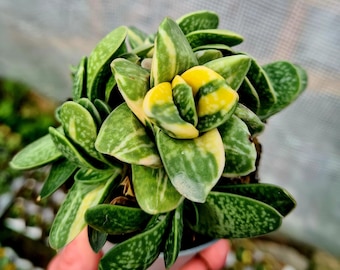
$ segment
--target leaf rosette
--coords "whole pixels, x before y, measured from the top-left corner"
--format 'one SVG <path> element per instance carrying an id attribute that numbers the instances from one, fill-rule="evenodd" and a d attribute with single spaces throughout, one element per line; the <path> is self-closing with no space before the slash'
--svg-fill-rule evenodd
<path id="1" fill-rule="evenodd" d="M 289 193 L 280 187 L 263 184 L 245 184 L 241 181 L 256 174 L 260 152 L 258 148 L 257 137 L 264 129 L 268 118 L 286 107 L 303 92 L 307 84 L 307 74 L 301 67 L 286 61 L 278 61 L 261 66 L 258 61 L 248 54 L 233 49 L 244 40 L 242 36 L 229 30 L 217 29 L 219 20 L 217 13 L 203 10 L 187 14 L 176 20 L 165 18 L 160 24 L 157 33 L 149 35 L 134 27 L 118 27 L 101 40 L 88 57 L 83 57 L 73 73 L 72 99 L 62 104 L 56 111 L 56 115 L 61 124 L 58 128 L 51 127 L 48 134 L 19 152 L 11 162 L 13 168 L 25 170 L 52 164 L 51 172 L 42 189 L 41 197 L 49 196 L 70 178 L 74 183 L 53 224 L 50 239 L 52 247 L 60 249 L 72 240 L 86 225 L 90 226 L 89 237 L 92 248 L 99 250 L 108 236 L 119 242 L 102 260 L 100 268 L 117 267 L 123 269 L 146 269 L 158 256 L 159 252 L 164 252 L 166 266 L 170 267 L 175 262 L 181 247 L 182 235 L 184 231 L 215 238 L 250 237 L 271 232 L 279 227 L 283 217 L 294 208 L 295 202 Z M 153 243 L 150 249 L 135 248 L 149 243 Z M 239 185 L 230 185 L 235 180 L 240 181 Z"/>

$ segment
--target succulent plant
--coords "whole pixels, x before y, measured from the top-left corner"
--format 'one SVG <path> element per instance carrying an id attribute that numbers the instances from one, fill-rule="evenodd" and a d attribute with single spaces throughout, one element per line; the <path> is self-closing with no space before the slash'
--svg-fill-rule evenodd
<path id="1" fill-rule="evenodd" d="M 61 127 L 50 127 L 48 134 L 29 145 L 15 156 L 11 163 L 13 168 L 27 170 L 51 164 L 50 173 L 41 191 L 41 198 L 49 196 L 68 180 L 72 185 L 64 202 L 58 212 L 51 229 L 49 239 L 51 247 L 59 249 L 66 245 L 88 225 L 90 243 L 95 251 L 100 250 L 107 239 L 117 243 L 100 261 L 100 269 L 147 269 L 163 251 L 166 268 L 175 262 L 186 235 L 204 236 L 209 239 L 251 237 L 268 233 L 277 229 L 286 215 L 295 207 L 295 201 L 285 189 L 271 184 L 245 181 L 256 173 L 260 152 L 257 148 L 257 136 L 264 130 L 267 119 L 287 106 L 301 94 L 307 85 L 307 74 L 302 68 L 287 61 L 278 61 L 261 66 L 253 57 L 234 48 L 243 41 L 243 36 L 228 30 L 218 29 L 219 18 L 216 13 L 209 11 L 198 11 L 185 15 L 175 21 L 166 17 L 161 23 L 156 34 L 149 35 L 134 27 L 120 26 L 102 39 L 88 57 L 83 57 L 78 65 L 72 69 L 73 82 L 72 99 L 63 103 L 55 112 Z"/>

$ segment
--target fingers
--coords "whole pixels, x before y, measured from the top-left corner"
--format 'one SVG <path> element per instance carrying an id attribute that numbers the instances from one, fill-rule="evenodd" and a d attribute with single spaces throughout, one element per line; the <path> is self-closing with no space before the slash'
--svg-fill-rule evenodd
<path id="1" fill-rule="evenodd" d="M 54 257 L 48 266 L 47 270 L 94 270 L 98 268 L 98 264 L 102 254 L 93 252 L 88 241 L 87 232 L 85 228 L 80 234 L 77 238 L 76 238 L 62 250 L 59 254 Z"/>
<path id="2" fill-rule="evenodd" d="M 230 249 L 230 246 L 228 241 L 224 239 L 217 241 L 217 242 L 211 246 L 205 249 L 198 254 L 184 266 L 181 270 L 217 270 L 221 269 L 225 266 L 226 260 L 227 255 Z"/>

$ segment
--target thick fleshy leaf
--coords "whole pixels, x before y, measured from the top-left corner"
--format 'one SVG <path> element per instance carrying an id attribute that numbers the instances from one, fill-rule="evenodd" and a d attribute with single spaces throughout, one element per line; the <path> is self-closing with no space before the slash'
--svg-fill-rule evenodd
<path id="1" fill-rule="evenodd" d="M 93 103 L 97 109 L 100 115 L 101 119 L 106 119 L 106 117 L 110 114 L 112 110 L 110 106 L 105 102 L 104 101 L 99 99 L 95 99 Z"/>
<path id="2" fill-rule="evenodd" d="M 87 58 L 86 56 L 82 58 L 78 65 L 75 73 L 73 77 L 73 83 L 72 92 L 73 100 L 77 100 L 85 96 L 86 94 L 86 74 L 87 62 Z"/>
<path id="3" fill-rule="evenodd" d="M 280 111 L 286 107 L 291 103 L 305 90 L 307 78 L 304 74 L 307 74 L 304 72 L 300 73 L 301 69 L 298 68 L 291 63 L 286 61 L 277 61 L 263 66 L 263 69 L 266 73 L 272 85 L 277 97 L 277 101 L 265 117 L 266 118 Z"/>
<path id="4" fill-rule="evenodd" d="M 212 49 L 207 49 L 205 50 L 199 50 L 195 52 L 195 54 L 198 60 L 198 64 L 201 65 L 202 65 L 213 60 L 219 59 L 220 58 L 224 56 L 220 50 Z"/>
<path id="5" fill-rule="evenodd" d="M 112 175 L 111 178 L 106 181 L 99 184 L 84 184 L 79 181 L 74 183 L 67 195 L 65 200 L 59 209 L 52 225 L 49 237 L 49 241 L 52 248 L 59 249 L 63 247 L 71 241 L 82 231 L 86 224 L 84 216 L 87 209 L 100 203 L 104 200 L 114 185 L 118 184 L 120 177 L 116 177 L 119 175 Z"/>
<path id="6" fill-rule="evenodd" d="M 114 235 L 119 235 L 132 232 L 139 230 L 144 227 L 147 223 L 151 216 L 143 211 L 139 208 L 130 207 L 117 205 L 105 204 L 101 204 L 92 207 L 87 210 L 85 214 L 85 219 L 87 224 L 99 231 Z"/>
<path id="7" fill-rule="evenodd" d="M 224 146 L 225 153 L 226 157 L 224 170 L 223 172 L 223 176 L 228 177 L 232 177 L 243 176 L 248 174 L 256 169 L 255 163 L 257 155 L 256 149 L 254 143 L 250 139 L 250 133 L 246 124 L 240 119 L 234 115 L 222 125 L 218 127 L 218 129 L 221 135 Z"/>
<path id="8" fill-rule="evenodd" d="M 105 244 L 106 243 L 108 234 L 106 233 L 100 232 L 96 230 L 89 226 L 88 227 L 88 235 L 89 243 L 93 251 L 97 253 L 102 250 L 102 249 Z"/>
<path id="9" fill-rule="evenodd" d="M 199 132 L 194 125 L 182 119 L 178 110 L 174 102 L 172 90 L 170 82 L 163 82 L 150 89 L 144 99 L 143 103 L 143 107 L 145 114 L 149 120 L 161 128 L 170 136 L 175 138 L 186 139 L 190 139 L 198 137 Z"/>
<path id="10" fill-rule="evenodd" d="M 178 75 L 176 75 L 172 82 L 172 92 L 174 103 L 179 112 L 180 115 L 183 120 L 190 123 L 195 126 L 197 125 L 198 121 L 198 116 L 197 116 L 195 100 L 193 94 L 192 88 L 187 84 L 183 78 Z"/>
<path id="11" fill-rule="evenodd" d="M 238 117 L 244 122 L 245 122 L 252 136 L 257 135 L 263 132 L 265 128 L 265 124 L 261 120 L 255 113 L 248 108 L 242 104 L 239 103 L 234 113 Z"/>
<path id="12" fill-rule="evenodd" d="M 65 133 L 67 137 L 71 139 L 75 144 L 79 146 L 87 153 L 94 158 L 101 159 L 101 154 L 96 151 L 94 145 L 97 135 L 97 127 L 95 122 L 92 116 L 89 111 L 79 104 L 75 102 L 71 101 L 66 101 L 61 107 L 59 112 L 60 120 L 62 124 Z"/>
<path id="13" fill-rule="evenodd" d="M 77 169 L 77 165 L 74 164 L 70 162 L 66 159 L 59 159 L 53 163 L 48 176 L 46 180 L 45 180 L 42 188 L 40 192 L 39 199 L 43 199 L 49 196 L 53 193 L 69 179 Z"/>
<path id="14" fill-rule="evenodd" d="M 138 48 L 140 46 L 144 44 L 144 42 L 148 35 L 146 33 L 134 26 L 130 26 L 127 28 L 128 32 L 127 33 L 128 37 L 128 41 L 131 48 L 132 49 Z"/>
<path id="15" fill-rule="evenodd" d="M 130 270 L 133 269 L 146 269 L 156 260 L 159 255 L 164 235 L 168 226 L 170 214 L 164 215 L 154 216 L 150 224 L 144 232 L 132 237 L 125 241 L 114 246 L 101 260 L 99 266 L 99 270 L 114 269 Z"/>
<path id="16" fill-rule="evenodd" d="M 195 48 L 203 45 L 210 44 L 223 44 L 229 46 L 234 46 L 239 44 L 243 41 L 243 37 L 240 35 L 234 32 L 228 30 L 220 29 L 205 29 L 201 30 L 197 30 L 190 33 L 186 35 L 186 37 L 192 48 Z"/>
<path id="17" fill-rule="evenodd" d="M 259 183 L 261 184 L 253 184 L 231 185 L 220 186 L 216 187 L 217 192 L 218 191 L 236 194 L 251 198 L 265 203 L 276 209 L 281 215 L 285 216 L 290 213 L 293 208 L 295 207 L 296 203 L 294 199 L 290 193 L 284 189 L 275 185 L 269 184 Z"/>
<path id="18" fill-rule="evenodd" d="M 266 116 L 277 102 L 277 97 L 272 85 L 266 73 L 261 66 L 257 63 L 255 59 L 252 58 L 251 65 L 247 74 L 247 77 L 252 86 L 254 87 L 259 97 L 260 105 L 256 113 L 261 118 Z"/>
<path id="19" fill-rule="evenodd" d="M 164 168 L 153 168 L 137 165 L 132 165 L 132 181 L 136 198 L 138 203 L 143 210 L 151 215 L 168 212 L 173 210 L 180 205 L 184 198 L 182 196 L 175 188 L 172 184 L 167 175 Z"/>
<path id="20" fill-rule="evenodd" d="M 91 115 L 95 122 L 98 128 L 101 125 L 102 121 L 101 115 L 100 114 L 98 110 L 94 104 L 87 98 L 82 98 L 78 100 L 77 99 L 77 103 L 84 107 Z"/>
<path id="21" fill-rule="evenodd" d="M 246 77 L 238 90 L 239 98 L 239 102 L 243 104 L 255 113 L 260 109 L 260 99 L 258 94 L 256 90 L 247 77 Z"/>
<path id="22" fill-rule="evenodd" d="M 14 169 L 19 170 L 26 170 L 35 168 L 40 167 L 56 160 L 62 156 L 62 154 L 55 145 L 52 140 L 51 135 L 47 134 L 33 142 L 28 145 L 16 154 L 10 162 L 10 166 Z"/>
<path id="23" fill-rule="evenodd" d="M 116 167 L 111 167 L 110 169 L 104 170 L 96 170 L 84 168 L 79 169 L 75 175 L 73 180 L 88 184 L 95 184 L 104 181 L 108 180 L 112 175 L 116 175 L 122 172 L 122 168 Z"/>
<path id="24" fill-rule="evenodd" d="M 149 89 L 149 83 L 150 75 L 148 71 L 140 66 L 122 58 L 119 58 L 114 60 L 111 64 L 111 68 L 117 82 L 118 88 L 124 99 L 126 103 L 135 115 L 145 124 L 145 115 L 143 109 L 143 100 L 146 94 Z"/>
<path id="25" fill-rule="evenodd" d="M 160 130 L 156 132 L 156 142 L 166 171 L 172 183 L 179 192 L 188 199 L 197 202 L 204 202 L 208 194 L 217 182 L 222 174 L 225 162 L 225 157 L 223 143 L 220 135 L 216 128 L 210 131 L 205 133 L 199 137 L 191 140 L 183 140 L 173 139 Z"/>
<path id="26" fill-rule="evenodd" d="M 192 88 L 194 96 L 197 101 L 197 108 L 198 120 L 197 129 L 203 132 L 213 129 L 225 122 L 233 113 L 236 107 L 239 98 L 237 92 L 230 88 L 226 83 L 224 78 L 219 74 L 205 66 L 196 66 L 184 72 L 181 76 Z"/>
<path id="27" fill-rule="evenodd" d="M 280 213 L 272 207 L 262 202 L 246 197 L 234 194 L 217 192 L 210 192 L 204 204 L 196 204 L 196 208 L 199 216 L 197 222 L 194 219 L 190 226 L 193 230 L 199 233 L 215 238 L 245 238 L 263 235 L 278 229 L 282 221 L 282 217 Z"/>
<path id="28" fill-rule="evenodd" d="M 244 79 L 249 69 L 251 62 L 250 56 L 242 55 L 235 55 L 221 58 L 209 62 L 204 65 L 213 70 L 221 75 L 226 81 L 229 86 L 233 89 L 237 91 Z"/>
<path id="29" fill-rule="evenodd" d="M 219 23 L 219 19 L 218 15 L 214 12 L 206 10 L 200 10 L 202 11 L 197 11 L 186 14 L 178 19 L 177 18 L 176 22 L 179 26 L 185 35 L 186 34 L 198 30 L 209 29 L 213 29 L 217 28 Z"/>
<path id="30" fill-rule="evenodd" d="M 97 161 L 89 156 L 83 153 L 80 153 L 76 147 L 60 132 L 56 129 L 52 127 L 50 127 L 49 132 L 53 141 L 57 148 L 62 154 L 63 156 L 73 163 L 80 167 L 90 168 L 95 169 L 103 169 L 107 166 L 101 162 Z"/>
<path id="31" fill-rule="evenodd" d="M 165 18 L 159 26 L 155 43 L 151 72 L 151 86 L 154 86 L 162 82 L 170 82 L 176 75 L 181 73 L 193 66 L 198 64 L 197 60 L 185 36 L 177 24 L 169 18 Z"/>
<path id="32" fill-rule="evenodd" d="M 173 214 L 172 219 L 170 225 L 170 231 L 168 237 L 166 238 L 164 250 L 164 260 L 166 268 L 169 269 L 175 262 L 177 258 L 181 248 L 181 244 L 183 232 L 183 204 L 182 204 L 178 207 L 177 207 Z"/>
<path id="33" fill-rule="evenodd" d="M 113 75 L 111 76 L 110 76 L 106 83 L 105 88 L 105 97 L 104 99 L 106 103 L 112 105 L 111 102 L 113 100 L 115 100 L 114 95 L 115 91 L 116 81 Z M 113 107 L 115 107 L 114 105 Z"/>
<path id="34" fill-rule="evenodd" d="M 97 45 L 94 49 L 89 56 L 88 60 L 87 71 L 87 97 L 92 101 L 97 98 L 104 99 L 105 95 L 104 91 L 106 83 L 111 75 L 110 67 L 109 65 L 115 57 L 117 57 L 127 51 L 125 43 L 125 39 L 127 35 L 127 28 L 124 26 L 122 26 L 117 28 L 103 38 Z"/>
<path id="35" fill-rule="evenodd" d="M 229 56 L 237 54 L 237 53 L 234 49 L 227 45 L 223 44 L 206 44 L 193 48 L 193 51 L 196 52 L 202 50 L 207 50 L 211 49 L 218 50 L 222 52 L 223 56 Z"/>
<path id="36" fill-rule="evenodd" d="M 129 163 L 155 167 L 160 166 L 160 159 L 155 145 L 149 137 L 144 127 L 130 110 L 126 103 L 123 103 L 114 110 L 106 119 L 102 125 L 95 144 L 96 148 L 99 152 L 113 156 L 121 161 Z"/>

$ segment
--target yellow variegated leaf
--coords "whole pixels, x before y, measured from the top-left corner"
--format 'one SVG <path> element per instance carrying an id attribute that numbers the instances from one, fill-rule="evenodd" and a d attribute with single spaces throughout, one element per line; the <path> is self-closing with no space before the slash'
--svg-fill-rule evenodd
<path id="1" fill-rule="evenodd" d="M 147 117 L 153 122 L 160 127 L 170 136 L 175 138 L 188 139 L 194 138 L 198 137 L 199 133 L 195 126 L 185 121 L 181 118 L 177 108 L 174 103 L 172 95 L 172 90 L 170 82 L 164 82 L 159 84 L 153 88 L 149 90 L 144 99 L 143 105 L 144 111 Z"/>

